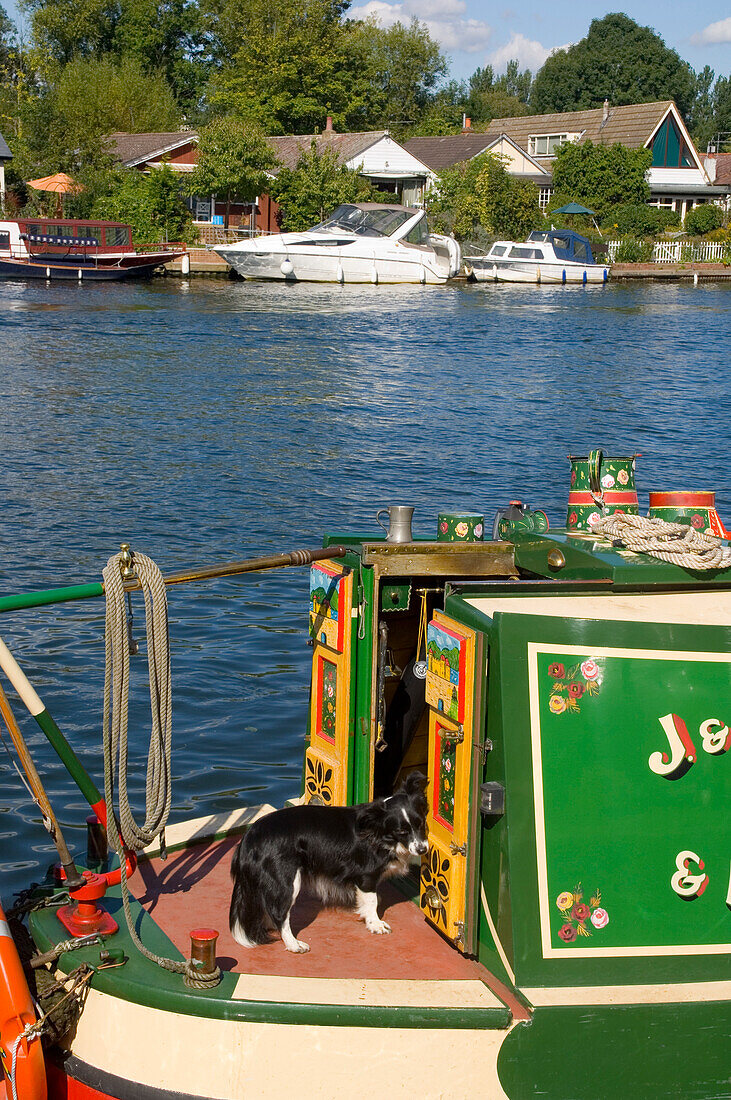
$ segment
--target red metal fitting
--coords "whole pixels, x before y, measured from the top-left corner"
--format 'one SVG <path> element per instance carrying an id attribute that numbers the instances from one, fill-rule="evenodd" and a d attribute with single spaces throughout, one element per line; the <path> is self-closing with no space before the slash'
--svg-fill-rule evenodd
<path id="1" fill-rule="evenodd" d="M 95 903 L 105 895 L 107 886 L 106 876 L 84 870 L 85 885 L 70 892 L 72 903 L 57 910 L 57 917 L 73 937 L 80 937 L 95 933 L 101 935 L 108 935 L 118 931 L 118 923 L 104 910 Z"/>
<path id="2" fill-rule="evenodd" d="M 219 934 L 217 930 L 206 928 L 199 928 L 190 931 L 191 949 L 191 959 L 200 963 L 199 969 L 201 973 L 212 973 L 216 967 L 216 944 Z"/>

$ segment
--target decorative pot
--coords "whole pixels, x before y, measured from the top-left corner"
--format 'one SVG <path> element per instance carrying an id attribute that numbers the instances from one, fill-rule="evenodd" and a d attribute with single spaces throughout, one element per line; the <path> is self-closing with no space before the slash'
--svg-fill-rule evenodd
<path id="1" fill-rule="evenodd" d="M 618 512 L 639 515 L 639 508 L 635 482 L 635 460 L 638 456 L 607 457 L 601 449 L 589 451 L 588 456 L 568 456 L 571 463 L 570 487 L 566 527 L 571 530 L 590 530 L 590 521 L 605 515 Z"/>

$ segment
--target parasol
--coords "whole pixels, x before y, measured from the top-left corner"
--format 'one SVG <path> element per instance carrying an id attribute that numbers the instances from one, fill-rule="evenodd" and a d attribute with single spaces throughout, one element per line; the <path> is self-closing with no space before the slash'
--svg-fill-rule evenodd
<path id="1" fill-rule="evenodd" d="M 70 193 L 77 193 L 83 190 L 82 185 L 78 184 L 69 176 L 62 172 L 60 172 L 49 176 L 29 181 L 27 181 L 27 185 L 32 188 L 37 190 L 56 193 L 60 196 Z M 59 196 L 57 212 L 61 215 L 63 208 L 63 199 Z"/>

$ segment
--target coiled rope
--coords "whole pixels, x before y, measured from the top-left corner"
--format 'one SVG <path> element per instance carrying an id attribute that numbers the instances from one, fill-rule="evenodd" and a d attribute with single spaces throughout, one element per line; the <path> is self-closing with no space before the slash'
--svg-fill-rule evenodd
<path id="1" fill-rule="evenodd" d="M 161 572 L 151 558 L 137 552 L 133 556 L 134 571 L 144 594 L 151 716 L 152 720 L 147 765 L 145 822 L 139 825 L 129 803 L 127 782 L 128 760 L 128 717 L 131 641 L 125 601 L 124 571 L 130 557 L 122 552 L 110 558 L 103 572 L 106 601 L 105 634 L 105 673 L 103 735 L 105 797 L 108 813 L 107 829 L 110 842 L 120 861 L 122 902 L 129 933 L 140 953 L 164 969 L 183 974 L 186 984 L 203 989 L 220 981 L 220 969 L 208 974 L 201 973 L 192 961 L 173 960 L 154 954 L 143 945 L 136 932 L 130 906 L 126 867 L 126 852 L 140 852 L 159 836 L 164 851 L 164 831 L 171 807 L 172 791 L 171 777 L 172 713 L 169 636 L 166 587 Z M 115 777 L 118 785 L 119 818 L 114 813 Z"/>
<path id="2" fill-rule="evenodd" d="M 646 554 L 693 571 L 705 571 L 731 568 L 731 548 L 718 537 L 698 531 L 689 525 L 667 522 L 659 518 L 650 518 L 624 513 L 616 513 L 591 521 L 591 530 L 596 534 L 606 536 L 619 542 L 632 551 Z"/>

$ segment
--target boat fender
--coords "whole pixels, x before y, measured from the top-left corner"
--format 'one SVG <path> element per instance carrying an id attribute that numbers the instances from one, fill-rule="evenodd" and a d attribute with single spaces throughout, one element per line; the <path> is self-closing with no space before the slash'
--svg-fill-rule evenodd
<path id="1" fill-rule="evenodd" d="M 426 270 L 424 266 L 420 264 L 420 278 L 419 280 L 422 285 L 426 284 Z"/>
<path id="2" fill-rule="evenodd" d="M 287 278 L 291 277 L 294 273 L 294 268 L 292 262 L 289 258 L 285 258 L 282 262 L 280 268 L 283 275 Z"/>
<path id="3" fill-rule="evenodd" d="M 588 284 L 587 283 L 587 272 L 585 269 L 583 273 L 583 278 L 582 280 L 584 285 Z"/>
<path id="4" fill-rule="evenodd" d="M 562 272 L 562 284 L 565 284 L 566 282 L 566 272 L 565 268 Z"/>
<path id="5" fill-rule="evenodd" d="M 378 285 L 378 274 L 377 269 L 375 263 L 372 268 L 371 277 L 371 283 L 374 285 Z"/>
<path id="6" fill-rule="evenodd" d="M 341 263 L 339 263 L 337 268 L 336 275 L 337 281 L 341 284 L 343 284 L 345 280 L 343 267 Z"/>
<path id="7" fill-rule="evenodd" d="M 541 271 L 540 266 L 536 266 L 536 281 L 539 285 L 541 282 Z"/>
<path id="8" fill-rule="evenodd" d="M 492 270 L 492 277 L 496 282 L 497 280 L 497 265 L 493 263 Z"/>
<path id="9" fill-rule="evenodd" d="M 47 1100 L 47 1085 L 44 1059 L 40 1038 L 37 1034 L 27 1035 L 25 1031 L 37 1023 L 36 1012 L 16 946 L 4 913 L 0 905 L 0 1032 L 2 1036 L 0 1054 L 8 1081 L 8 1100 Z"/>
<path id="10" fill-rule="evenodd" d="M 603 281 L 605 284 L 608 280 L 608 268 L 604 268 L 603 275 Z"/>

